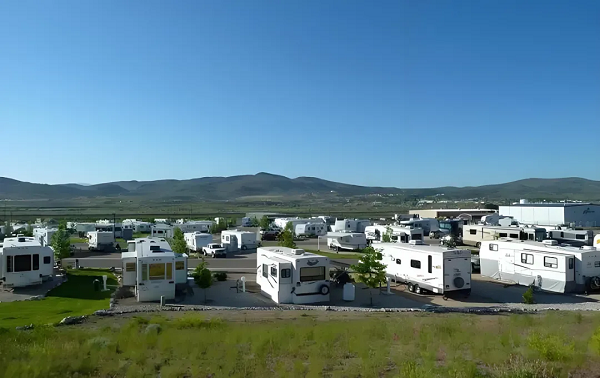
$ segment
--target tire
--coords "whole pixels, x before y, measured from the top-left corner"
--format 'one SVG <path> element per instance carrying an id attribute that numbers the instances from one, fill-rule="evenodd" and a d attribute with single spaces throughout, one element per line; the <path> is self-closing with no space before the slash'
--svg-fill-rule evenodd
<path id="1" fill-rule="evenodd" d="M 480 249 L 481 247 L 481 243 L 479 242 L 477 242 L 475 246 L 476 246 L 476 248 Z"/>
<path id="2" fill-rule="evenodd" d="M 328 285 L 322 285 L 319 289 L 319 293 L 322 295 L 328 295 L 330 293 L 330 289 Z"/>
<path id="3" fill-rule="evenodd" d="M 412 283 L 408 283 L 407 287 L 409 292 L 414 292 L 414 285 Z"/>
<path id="4" fill-rule="evenodd" d="M 247 246 L 246 245 L 242 245 L 241 250 L 245 250 L 243 251 L 247 250 Z"/>
<path id="5" fill-rule="evenodd" d="M 419 295 L 422 294 L 422 289 L 418 286 L 420 285 L 415 285 L 413 290 L 414 290 L 415 293 Z"/>

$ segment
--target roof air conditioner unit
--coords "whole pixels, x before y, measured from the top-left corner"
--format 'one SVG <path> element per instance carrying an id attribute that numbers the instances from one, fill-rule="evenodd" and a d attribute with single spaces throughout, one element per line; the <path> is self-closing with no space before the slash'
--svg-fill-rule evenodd
<path id="1" fill-rule="evenodd" d="M 292 252 L 295 255 L 302 255 L 306 252 L 302 249 L 293 249 Z"/>
<path id="2" fill-rule="evenodd" d="M 542 243 L 546 245 L 553 246 L 557 246 L 558 244 L 559 243 L 555 240 L 543 240 Z"/>

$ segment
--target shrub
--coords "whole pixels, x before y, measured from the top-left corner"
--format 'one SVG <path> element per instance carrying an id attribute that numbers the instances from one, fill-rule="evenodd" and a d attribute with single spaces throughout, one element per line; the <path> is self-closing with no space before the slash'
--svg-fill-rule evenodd
<path id="1" fill-rule="evenodd" d="M 600 327 L 598 327 L 594 332 L 590 340 L 590 348 L 596 353 L 600 355 Z"/>
<path id="2" fill-rule="evenodd" d="M 227 273 L 225 272 L 214 272 L 213 275 L 214 279 L 218 281 L 226 281 L 227 279 Z"/>
<path id="3" fill-rule="evenodd" d="M 538 352 L 542 358 L 548 361 L 564 361 L 569 359 L 573 356 L 575 349 L 574 343 L 570 342 L 565 342 L 563 338 L 557 335 L 542 335 L 538 333 L 533 333 L 528 339 L 528 344 L 530 348 Z"/>
<path id="4" fill-rule="evenodd" d="M 525 292 L 522 296 L 523 300 L 523 303 L 528 304 L 535 304 L 533 290 L 533 286 L 530 286 Z"/>

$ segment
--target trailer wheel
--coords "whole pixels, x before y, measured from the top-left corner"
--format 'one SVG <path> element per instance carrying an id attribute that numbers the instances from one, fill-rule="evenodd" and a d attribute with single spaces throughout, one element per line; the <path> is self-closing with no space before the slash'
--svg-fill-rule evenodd
<path id="1" fill-rule="evenodd" d="M 322 285 L 319 290 L 320 294 L 324 295 L 328 295 L 330 291 L 330 289 L 328 285 Z"/>
<path id="2" fill-rule="evenodd" d="M 480 249 L 481 247 L 481 243 L 479 242 L 477 242 L 475 246 L 476 246 L 476 248 Z"/>
<path id="3" fill-rule="evenodd" d="M 412 283 L 408 283 L 407 287 L 409 292 L 414 292 L 414 287 Z"/>
<path id="4" fill-rule="evenodd" d="M 247 250 L 247 246 L 246 245 L 242 245 L 241 249 L 243 250 Z"/>
<path id="5" fill-rule="evenodd" d="M 414 291 L 415 293 L 420 295 L 421 293 L 422 295 L 422 289 L 417 285 L 414 286 Z"/>
<path id="6" fill-rule="evenodd" d="M 444 297 L 442 297 L 444 301 L 447 301 L 448 299 L 449 298 L 445 295 L 442 296 Z"/>

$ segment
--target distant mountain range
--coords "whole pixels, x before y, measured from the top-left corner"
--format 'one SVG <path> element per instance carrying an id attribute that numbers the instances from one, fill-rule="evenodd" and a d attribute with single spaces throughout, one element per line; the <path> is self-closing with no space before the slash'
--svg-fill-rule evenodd
<path id="1" fill-rule="evenodd" d="M 185 180 L 121 181 L 92 185 L 70 184 L 51 185 L 31 183 L 0 177 L 0 199 L 22 200 L 41 199 L 51 200 L 100 197 L 126 197 L 159 200 L 205 201 L 218 200 L 235 200 L 243 197 L 260 196 L 275 196 L 286 197 L 308 195 L 331 195 L 348 197 L 375 194 L 391 194 L 413 198 L 424 198 L 443 194 L 444 199 L 457 199 L 484 198 L 489 200 L 526 198 L 530 199 L 581 200 L 591 201 L 600 199 L 600 182 L 579 178 L 542 179 L 532 178 L 501 184 L 472 187 L 449 187 L 414 189 L 403 189 L 388 187 L 371 187 L 352 185 L 334 182 L 312 177 L 302 177 L 291 179 L 283 176 L 266 173 L 259 173 L 255 175 L 245 175 L 226 177 L 208 177 Z"/>

